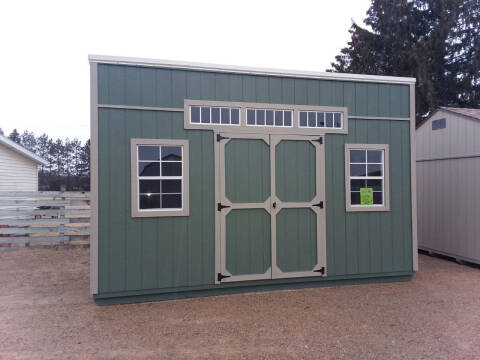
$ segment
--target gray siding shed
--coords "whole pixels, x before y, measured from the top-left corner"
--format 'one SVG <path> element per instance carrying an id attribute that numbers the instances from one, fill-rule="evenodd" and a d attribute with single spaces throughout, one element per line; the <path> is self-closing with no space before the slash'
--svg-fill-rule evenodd
<path id="1" fill-rule="evenodd" d="M 416 130 L 417 157 L 418 231 L 418 243 L 420 249 L 434 252 L 473 262 L 480 263 L 480 220 L 480 188 L 477 183 L 480 176 L 480 110 L 470 109 L 440 108 Z"/>

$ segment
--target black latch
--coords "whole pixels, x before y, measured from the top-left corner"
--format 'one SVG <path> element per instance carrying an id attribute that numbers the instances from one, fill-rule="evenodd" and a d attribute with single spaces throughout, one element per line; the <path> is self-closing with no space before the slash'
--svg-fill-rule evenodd
<path id="1" fill-rule="evenodd" d="M 325 273 L 325 267 L 322 267 L 319 269 L 313 271 L 316 272 L 323 274 L 322 275 L 326 274 Z"/>
<path id="2" fill-rule="evenodd" d="M 312 141 L 316 141 L 320 143 L 318 144 L 323 144 L 323 137 L 319 137 L 318 139 Z"/>
<path id="3" fill-rule="evenodd" d="M 224 275 L 220 273 L 217 273 L 217 281 L 220 282 L 223 280 L 221 279 L 228 278 L 231 276 Z"/>
<path id="4" fill-rule="evenodd" d="M 273 202 L 272 206 L 274 207 L 272 208 L 276 208 L 276 202 Z"/>
<path id="5" fill-rule="evenodd" d="M 217 202 L 217 211 L 220 211 L 224 208 L 229 208 L 230 206 L 223 205 L 219 202 L 218 204 Z"/>
<path id="6" fill-rule="evenodd" d="M 219 142 L 224 139 L 229 139 L 229 137 L 225 137 L 220 134 L 217 134 L 216 137 L 216 141 Z"/>
<path id="7" fill-rule="evenodd" d="M 321 200 L 318 204 L 314 204 L 311 206 L 316 206 L 322 209 L 324 208 L 323 200 L 322 202 Z"/>

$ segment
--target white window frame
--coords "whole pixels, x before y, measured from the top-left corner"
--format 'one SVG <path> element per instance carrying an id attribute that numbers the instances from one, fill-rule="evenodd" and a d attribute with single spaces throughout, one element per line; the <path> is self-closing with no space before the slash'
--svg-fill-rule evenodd
<path id="1" fill-rule="evenodd" d="M 270 127 L 277 128 L 293 128 L 294 118 L 294 111 L 290 109 L 275 109 L 255 108 L 247 107 L 246 110 L 246 118 L 245 120 L 246 126 L 251 127 L 263 127 L 272 128 Z M 264 111 L 265 113 L 265 124 L 257 124 L 257 112 L 259 111 Z M 267 125 L 266 122 L 266 111 L 272 111 L 273 113 L 273 120 L 274 124 L 272 125 Z M 282 125 L 275 125 L 275 113 L 276 111 L 280 111 L 282 112 Z M 255 115 L 255 124 L 248 124 L 248 112 L 249 110 L 253 110 Z M 285 112 L 289 112 L 291 115 L 291 124 L 287 126 L 283 125 L 284 123 L 285 116 Z"/>
<path id="2" fill-rule="evenodd" d="M 194 125 L 213 126 L 211 125 L 218 126 L 241 126 L 242 120 L 242 113 L 239 107 L 220 106 L 200 105 L 189 105 L 189 120 L 190 124 Z M 212 123 L 212 108 L 219 108 L 220 114 L 220 123 Z M 225 123 L 221 124 L 222 109 L 229 109 L 229 119 L 230 123 L 226 124 Z M 192 122 L 192 107 L 198 107 L 200 112 L 199 117 L 200 122 Z M 202 108 L 209 108 L 209 116 L 210 122 L 206 123 L 202 123 Z M 231 124 L 232 112 L 233 108 L 234 109 L 238 110 L 239 116 L 239 124 Z"/>
<path id="3" fill-rule="evenodd" d="M 389 144 L 345 144 L 345 186 L 346 212 L 364 211 L 390 211 L 390 196 L 389 173 Z M 362 177 L 354 176 L 350 176 L 350 150 L 377 150 L 383 152 L 383 161 L 382 176 L 360 176 Z M 383 197 L 382 195 L 383 204 L 363 205 L 351 205 L 351 187 L 350 181 L 357 179 L 383 179 Z"/>
<path id="4" fill-rule="evenodd" d="M 339 130 L 343 129 L 344 123 L 344 119 L 343 112 L 335 111 L 321 111 L 301 110 L 301 108 L 298 112 L 297 123 L 298 121 L 298 127 L 300 128 L 319 129 L 335 129 Z M 309 113 L 315 113 L 315 122 L 317 125 L 318 121 L 318 113 L 322 113 L 324 117 L 324 126 L 309 126 L 308 121 L 309 123 L 308 115 L 309 117 Z M 300 116 L 304 111 L 307 115 L 307 125 L 303 127 L 300 123 Z M 326 126 L 326 115 L 328 114 L 332 114 L 333 118 L 333 125 L 332 127 Z M 335 114 L 339 114 L 340 116 L 340 122 L 341 126 L 339 127 L 335 127 Z"/>
<path id="5" fill-rule="evenodd" d="M 188 140 L 166 139 L 131 139 L 131 217 L 159 217 L 182 216 L 189 216 L 189 145 Z M 177 146 L 182 148 L 182 176 L 138 176 L 138 150 L 139 146 Z M 181 184 L 182 208 L 176 208 L 140 209 L 140 199 L 139 186 L 140 180 L 150 180 L 181 180 Z M 163 160 L 159 160 L 160 167 Z"/>

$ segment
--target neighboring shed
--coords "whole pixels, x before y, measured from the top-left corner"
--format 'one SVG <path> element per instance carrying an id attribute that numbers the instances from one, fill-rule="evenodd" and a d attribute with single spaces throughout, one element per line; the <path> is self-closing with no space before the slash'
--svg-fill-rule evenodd
<path id="1" fill-rule="evenodd" d="M 47 161 L 13 141 L 2 135 L 0 135 L 0 191 L 38 191 L 38 165 L 48 165 Z"/>
<path id="2" fill-rule="evenodd" d="M 437 110 L 423 123 L 419 126 L 416 132 L 417 156 L 418 219 L 419 248 L 480 264 L 480 109 L 471 109 L 442 107 Z"/>
<path id="3" fill-rule="evenodd" d="M 417 269 L 415 170 L 415 158 L 412 138 L 415 130 L 414 78 L 291 71 L 102 56 L 91 56 L 91 229 L 91 290 L 97 303 L 119 303 L 262 290 L 409 280 Z"/>

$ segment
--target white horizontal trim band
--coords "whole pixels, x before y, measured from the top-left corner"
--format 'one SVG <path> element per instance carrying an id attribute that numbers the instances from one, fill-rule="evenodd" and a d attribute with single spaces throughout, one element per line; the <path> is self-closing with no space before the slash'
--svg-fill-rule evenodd
<path id="1" fill-rule="evenodd" d="M 251 67 L 227 65 L 192 62 L 166 60 L 142 58 L 100 55 L 89 55 L 89 62 L 93 63 L 97 63 L 140 66 L 204 71 L 213 72 L 235 73 L 244 74 L 277 76 L 284 77 L 307 78 L 334 80 L 353 81 L 387 83 L 411 84 L 416 82 L 416 78 L 404 77 L 396 77 L 372 75 L 326 72 L 295 70 L 276 69 L 256 67 Z"/>

